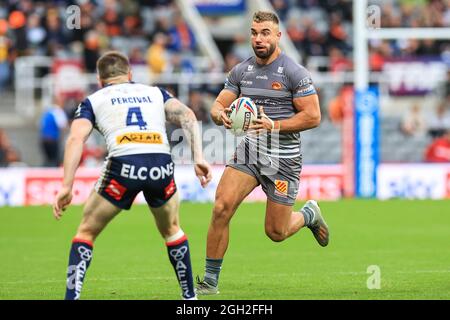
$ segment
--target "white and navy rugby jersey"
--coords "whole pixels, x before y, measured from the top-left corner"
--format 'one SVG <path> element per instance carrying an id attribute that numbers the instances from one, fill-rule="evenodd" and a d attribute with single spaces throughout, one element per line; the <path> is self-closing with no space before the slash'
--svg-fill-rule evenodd
<path id="1" fill-rule="evenodd" d="M 170 154 L 170 147 L 166 132 L 164 103 L 172 97 L 165 89 L 130 82 L 125 83 L 109 85 L 88 96 L 78 107 L 75 113 L 75 119 L 85 118 L 91 121 L 94 126 L 105 138 L 109 157 L 113 157 L 133 154 L 156 153 L 163 153 Z"/>

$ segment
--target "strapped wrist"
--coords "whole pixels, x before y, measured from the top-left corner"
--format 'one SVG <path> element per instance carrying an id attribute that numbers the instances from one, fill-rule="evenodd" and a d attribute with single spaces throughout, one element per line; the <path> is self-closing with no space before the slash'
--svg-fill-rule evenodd
<path id="1" fill-rule="evenodd" d="M 274 129 L 275 130 L 276 130 L 280 131 L 281 129 L 281 122 L 282 121 L 278 120 L 276 122 L 275 120 Z"/>

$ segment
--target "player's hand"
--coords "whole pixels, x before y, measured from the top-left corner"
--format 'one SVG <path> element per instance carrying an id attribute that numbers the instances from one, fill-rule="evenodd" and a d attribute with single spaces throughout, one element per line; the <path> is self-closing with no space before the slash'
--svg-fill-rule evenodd
<path id="1" fill-rule="evenodd" d="M 232 122 L 229 118 L 228 115 L 231 111 L 231 109 L 229 108 L 225 108 L 221 110 L 220 110 L 217 116 L 219 123 L 223 124 L 223 125 L 226 129 L 230 129 L 231 127 Z"/>
<path id="2" fill-rule="evenodd" d="M 206 161 L 202 161 L 202 162 L 195 164 L 194 168 L 196 175 L 198 178 L 200 182 L 202 187 L 205 188 L 212 178 L 212 171 L 210 166 Z"/>
<path id="3" fill-rule="evenodd" d="M 254 120 L 252 125 L 250 125 L 248 129 L 249 133 L 258 134 L 262 133 L 266 131 L 270 131 L 274 129 L 274 121 L 272 120 L 265 114 L 262 106 L 260 106 L 259 109 L 259 113 L 260 117 L 258 119 Z"/>
<path id="4" fill-rule="evenodd" d="M 53 206 L 53 213 L 54 217 L 58 220 L 60 219 L 62 215 L 62 211 L 66 211 L 65 210 L 70 203 L 72 199 L 72 188 L 67 187 L 63 187 L 58 193 L 55 198 L 55 200 Z"/>

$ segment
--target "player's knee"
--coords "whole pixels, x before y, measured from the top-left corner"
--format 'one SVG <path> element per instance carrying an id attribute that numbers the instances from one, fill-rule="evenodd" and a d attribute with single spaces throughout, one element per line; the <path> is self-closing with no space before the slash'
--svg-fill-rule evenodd
<path id="1" fill-rule="evenodd" d="M 265 232 L 268 237 L 273 241 L 276 242 L 280 242 L 286 239 L 287 237 L 287 233 L 282 231 L 283 230 L 270 229 L 266 229 Z"/>
<path id="2" fill-rule="evenodd" d="M 220 199 L 216 199 L 213 211 L 213 220 L 216 221 L 225 222 L 230 220 L 233 212 L 232 213 L 232 208 L 224 201 Z"/>

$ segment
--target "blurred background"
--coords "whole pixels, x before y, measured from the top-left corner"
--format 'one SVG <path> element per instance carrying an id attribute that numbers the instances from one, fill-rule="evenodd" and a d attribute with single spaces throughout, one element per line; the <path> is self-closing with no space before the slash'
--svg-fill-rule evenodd
<path id="1" fill-rule="evenodd" d="M 331 0 L 211 1 L 191 0 L 177 1 L 105 0 L 51 1 L 7 0 L 0 3 L 0 166 L 12 169 L 39 167 L 57 167 L 61 165 L 64 141 L 75 109 L 85 96 L 98 89 L 95 74 L 95 62 L 104 51 L 115 49 L 127 54 L 133 67 L 134 81 L 165 87 L 193 109 L 205 131 L 214 126 L 209 117 L 209 107 L 222 88 L 227 73 L 235 65 L 253 54 L 249 40 L 251 17 L 256 10 L 274 10 L 281 19 L 282 47 L 285 52 L 308 69 L 319 93 L 323 121 L 318 128 L 302 133 L 303 160 L 305 165 L 301 198 L 314 194 L 322 198 L 333 199 L 358 194 L 353 186 L 357 168 L 365 166 L 355 158 L 355 124 L 353 116 L 355 72 L 358 67 L 364 67 L 368 85 L 377 89 L 377 113 L 375 134 L 376 190 L 370 196 L 443 198 L 450 196 L 450 44 L 450 0 L 369 0 L 359 12 L 351 0 Z M 105 153 L 104 141 L 95 133 L 87 142 L 82 161 L 82 167 L 95 168 L 101 166 Z M 368 22 L 363 28 L 393 32 L 385 37 L 370 36 L 359 38 L 354 12 Z M 235 147 L 218 139 L 226 154 L 221 158 L 207 159 L 218 165 L 224 164 Z M 356 50 L 357 45 L 367 48 L 367 64 L 357 59 Z M 414 39 L 415 31 L 424 29 L 426 34 Z M 410 30 L 408 36 L 400 31 Z"/>

